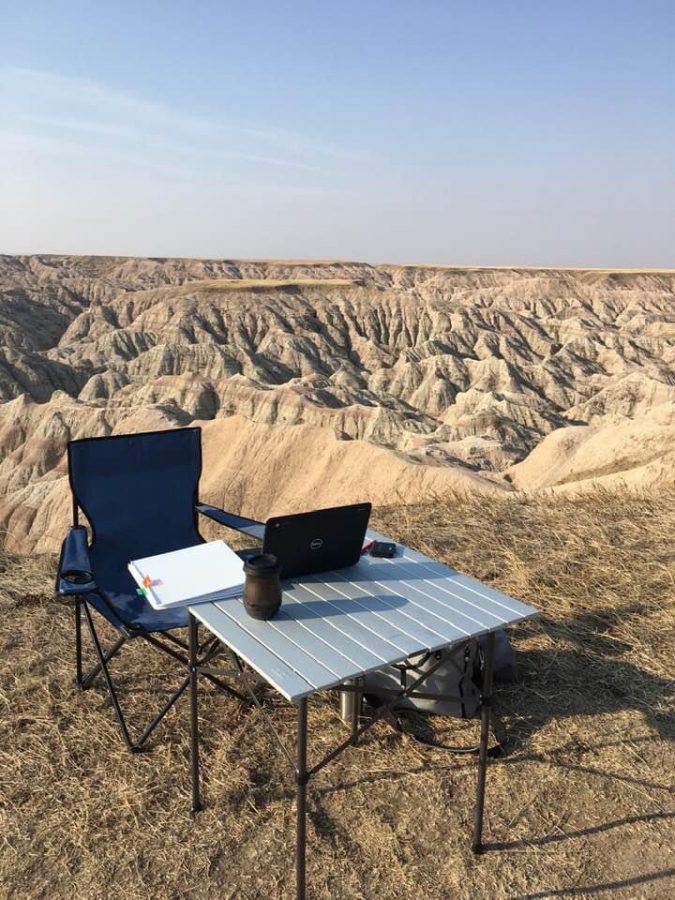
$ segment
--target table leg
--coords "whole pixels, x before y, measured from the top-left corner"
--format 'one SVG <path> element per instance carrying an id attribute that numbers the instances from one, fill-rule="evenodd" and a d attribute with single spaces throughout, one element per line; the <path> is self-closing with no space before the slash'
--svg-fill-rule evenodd
<path id="1" fill-rule="evenodd" d="M 307 698 L 302 698 L 298 702 L 297 749 L 296 778 L 296 889 L 296 900 L 304 900 L 305 894 L 306 825 L 306 803 L 307 783 L 309 779 L 307 771 Z"/>
<path id="2" fill-rule="evenodd" d="M 194 616 L 189 614 L 189 663 L 190 685 L 190 712 L 191 734 L 191 767 L 192 789 L 192 811 L 196 813 L 201 809 L 199 761 L 198 701 L 198 676 L 197 665 L 198 643 L 198 623 Z"/>
<path id="3" fill-rule="evenodd" d="M 487 637 L 485 652 L 482 690 L 481 695 L 481 729 L 479 749 L 478 778 L 473 832 L 472 851 L 479 854 L 482 850 L 482 833 L 486 774 L 492 701 L 492 684 L 495 637 L 494 633 L 490 633 Z"/>

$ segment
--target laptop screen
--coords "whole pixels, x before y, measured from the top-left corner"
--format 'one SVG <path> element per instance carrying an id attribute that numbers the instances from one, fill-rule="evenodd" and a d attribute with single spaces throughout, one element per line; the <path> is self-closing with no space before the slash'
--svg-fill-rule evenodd
<path id="1" fill-rule="evenodd" d="M 274 554 L 280 560 L 282 567 L 282 577 L 286 578 L 347 567 L 359 561 L 371 510 L 371 503 L 364 503 L 317 510 L 296 514 L 270 518 L 266 524 L 262 552 Z"/>

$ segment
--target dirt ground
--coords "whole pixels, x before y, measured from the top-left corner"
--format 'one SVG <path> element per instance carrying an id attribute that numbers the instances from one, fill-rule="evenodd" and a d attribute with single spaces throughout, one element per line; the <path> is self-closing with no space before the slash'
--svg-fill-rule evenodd
<path id="1" fill-rule="evenodd" d="M 511 898 L 588 897 L 663 898 L 675 896 L 673 769 L 672 671 L 675 645 L 675 488 L 652 495 L 595 493 L 579 498 L 447 498 L 422 506 L 378 510 L 377 528 L 539 607 L 541 618 L 514 631 L 520 683 L 499 688 L 498 707 L 511 739 L 507 754 L 489 765 L 485 823 L 486 854 L 474 858 L 469 848 L 476 759 L 428 748 L 382 723 L 319 775 L 309 796 L 308 894 L 313 898 Z M 150 752 L 133 756 L 124 749 L 101 683 L 82 693 L 74 685 L 73 611 L 52 598 L 53 557 L 0 558 L 1 744 L 0 896 L 10 898 L 284 898 L 293 896 L 294 799 L 291 772 L 256 710 L 204 688 L 201 706 L 206 809 L 194 819 L 189 813 L 188 704 L 183 699 L 152 738 Z M 179 675 L 162 656 L 136 641 L 113 664 L 132 723 L 141 724 L 142 710 L 158 706 Z M 318 757 L 344 736 L 334 699 L 323 699 L 310 704 L 311 753 Z M 440 719 L 434 726 L 439 740 L 470 743 L 476 739 L 477 723 Z M 294 734 L 294 709 L 267 690 L 264 703 L 290 745 Z"/>

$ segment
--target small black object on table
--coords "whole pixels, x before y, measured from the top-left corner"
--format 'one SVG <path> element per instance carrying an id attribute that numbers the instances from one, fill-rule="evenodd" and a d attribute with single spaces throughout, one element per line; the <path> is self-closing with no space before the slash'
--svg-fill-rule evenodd
<path id="1" fill-rule="evenodd" d="M 281 563 L 275 555 L 261 553 L 248 558 L 244 564 L 245 581 L 243 596 L 245 609 L 249 615 L 258 620 L 267 620 L 274 616 L 280 608 L 282 600 L 282 593 L 280 581 Z"/>

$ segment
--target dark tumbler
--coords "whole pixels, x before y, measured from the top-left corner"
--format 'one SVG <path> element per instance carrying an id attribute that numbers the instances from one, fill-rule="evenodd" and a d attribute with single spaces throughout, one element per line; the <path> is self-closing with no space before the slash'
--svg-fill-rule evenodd
<path id="1" fill-rule="evenodd" d="M 281 565 L 277 557 L 271 554 L 259 554 L 248 559 L 244 565 L 245 580 L 243 597 L 245 608 L 249 615 L 260 620 L 266 620 L 274 616 L 280 607 L 282 599 L 282 594 L 280 580 Z"/>

